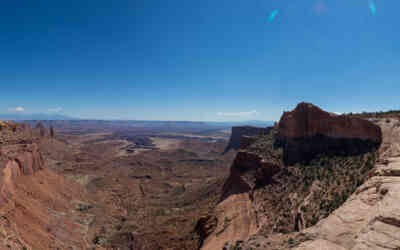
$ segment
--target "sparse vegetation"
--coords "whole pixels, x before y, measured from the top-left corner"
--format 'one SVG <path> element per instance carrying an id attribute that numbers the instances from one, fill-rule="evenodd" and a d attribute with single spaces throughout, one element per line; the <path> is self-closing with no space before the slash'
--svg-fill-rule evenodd
<path id="1" fill-rule="evenodd" d="M 353 113 L 342 114 L 345 115 L 354 117 L 367 118 L 380 118 L 393 117 L 400 116 L 400 110 L 390 110 L 386 111 L 371 112 Z"/>
<path id="2" fill-rule="evenodd" d="M 94 245 L 95 244 L 96 245 L 100 243 L 100 237 L 97 235 L 95 235 L 92 241 Z"/>
<path id="3" fill-rule="evenodd" d="M 260 186 L 258 192 L 265 194 L 265 203 L 270 205 L 264 210 L 278 215 L 275 219 L 275 223 L 265 225 L 265 229 L 273 228 L 273 232 L 286 233 L 294 232 L 297 223 L 295 219 L 298 209 L 302 214 L 302 222 L 303 227 L 308 227 L 314 225 L 321 219 L 327 216 L 343 204 L 354 191 L 368 178 L 368 174 L 374 165 L 377 152 L 369 152 L 364 154 L 351 156 L 337 155 L 319 155 L 313 159 L 307 164 L 297 163 L 293 166 L 289 166 L 273 177 L 273 184 Z M 275 145 L 273 130 L 270 134 L 259 136 L 258 140 L 250 146 L 249 151 L 264 155 L 265 158 L 277 164 L 281 162 L 283 150 Z M 289 199 L 290 195 L 296 193 L 296 198 Z M 306 204 L 302 204 L 305 199 L 309 200 Z M 291 201 L 289 202 L 278 202 L 283 200 Z"/>

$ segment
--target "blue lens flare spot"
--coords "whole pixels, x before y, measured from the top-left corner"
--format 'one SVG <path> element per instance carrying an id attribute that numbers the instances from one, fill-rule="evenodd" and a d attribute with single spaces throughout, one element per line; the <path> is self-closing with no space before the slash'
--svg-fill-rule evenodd
<path id="1" fill-rule="evenodd" d="M 271 22 L 275 19 L 278 14 L 278 10 L 276 9 L 274 10 L 270 13 L 270 14 L 268 18 L 268 21 Z"/>
<path id="2" fill-rule="evenodd" d="M 375 16 L 376 14 L 376 6 L 374 2 L 374 1 L 371 0 L 369 3 L 369 7 L 372 15 Z"/>

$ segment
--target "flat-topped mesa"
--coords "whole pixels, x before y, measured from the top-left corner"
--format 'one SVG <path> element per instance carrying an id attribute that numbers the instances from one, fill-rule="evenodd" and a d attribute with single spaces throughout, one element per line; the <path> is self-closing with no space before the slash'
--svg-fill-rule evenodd
<path id="1" fill-rule="evenodd" d="M 227 147 L 224 152 L 228 152 L 231 149 L 237 150 L 243 147 L 243 144 L 241 147 L 241 141 L 243 136 L 256 136 L 260 135 L 264 133 L 265 134 L 269 133 L 271 127 L 266 128 L 249 126 L 234 126 L 236 127 L 232 127 L 232 131 L 229 143 Z"/>
<path id="2" fill-rule="evenodd" d="M 277 134 L 278 143 L 284 147 L 284 160 L 285 164 L 293 164 L 297 162 L 308 162 L 316 156 L 321 154 L 332 155 L 355 155 L 376 150 L 379 146 L 382 140 L 382 133 L 380 128 L 371 122 L 363 119 L 350 117 L 327 112 L 312 104 L 302 102 L 292 111 L 283 113 L 278 125 L 278 136 Z"/>

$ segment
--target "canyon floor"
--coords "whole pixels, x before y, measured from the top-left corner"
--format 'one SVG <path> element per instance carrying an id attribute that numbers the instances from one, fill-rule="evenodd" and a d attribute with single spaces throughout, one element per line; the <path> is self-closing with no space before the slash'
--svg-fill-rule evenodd
<path id="1" fill-rule="evenodd" d="M 92 247 L 115 249 L 198 249 L 201 240 L 194 231 L 197 221 L 212 210 L 218 201 L 219 195 L 235 153 L 222 154 L 230 135 L 225 132 L 214 131 L 205 134 L 191 133 L 152 133 L 146 132 L 146 136 L 130 131 L 118 132 L 100 129 L 97 132 L 58 130 L 57 139 L 43 140 L 40 146 L 46 163 L 46 167 L 82 187 L 88 200 L 79 209 L 81 213 L 91 217 L 87 238 Z M 138 148 L 138 138 L 146 143 Z"/>

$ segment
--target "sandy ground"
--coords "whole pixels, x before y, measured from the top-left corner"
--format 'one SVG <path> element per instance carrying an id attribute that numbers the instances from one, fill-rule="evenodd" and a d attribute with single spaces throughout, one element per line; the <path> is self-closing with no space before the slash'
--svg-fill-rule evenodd
<path id="1" fill-rule="evenodd" d="M 180 143 L 181 140 L 177 139 L 168 139 L 162 138 L 150 137 L 151 141 L 152 139 L 153 144 L 155 144 L 157 148 L 158 148 L 161 150 L 169 150 L 176 149 L 179 147 Z"/>

